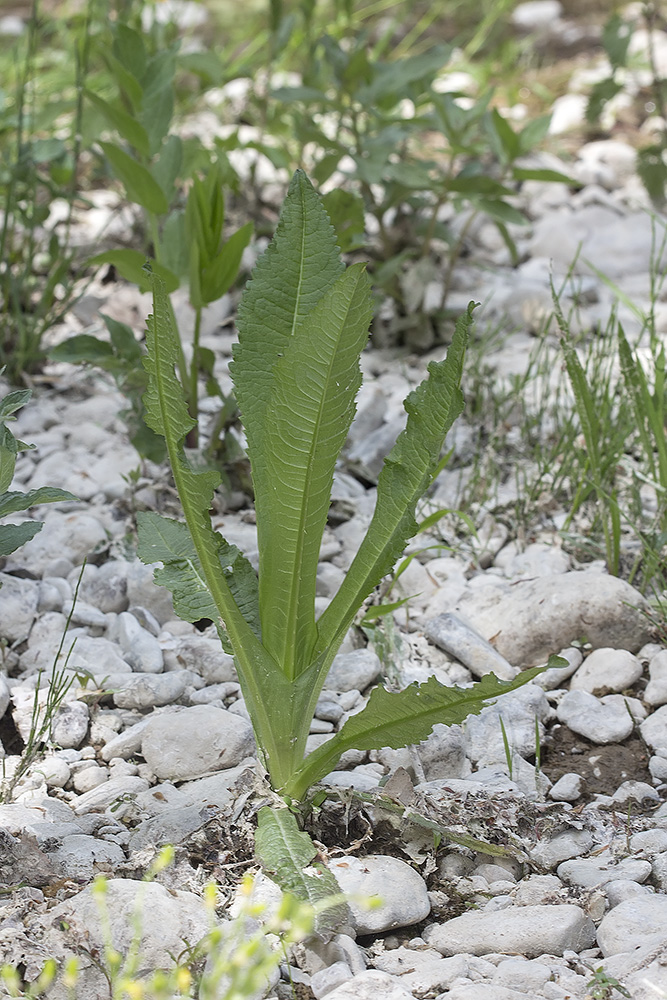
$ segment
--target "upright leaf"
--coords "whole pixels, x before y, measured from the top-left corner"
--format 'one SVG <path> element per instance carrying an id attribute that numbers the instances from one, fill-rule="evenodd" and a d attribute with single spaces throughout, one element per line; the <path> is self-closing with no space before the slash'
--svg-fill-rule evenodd
<path id="1" fill-rule="evenodd" d="M 463 401 L 460 385 L 469 328 L 473 324 L 473 303 L 458 321 L 454 337 L 443 362 L 431 362 L 428 367 L 429 375 L 406 399 L 404 405 L 408 415 L 407 424 L 385 462 L 379 478 L 376 506 L 370 526 L 338 592 L 319 620 L 317 649 L 322 650 L 342 637 L 363 601 L 384 575 L 390 572 L 406 543 L 419 530 L 414 514 L 417 502 L 430 484 L 436 469 L 447 432 L 462 411 Z"/>
<path id="2" fill-rule="evenodd" d="M 144 395 L 146 422 L 151 429 L 164 437 L 175 482 L 204 579 L 216 609 L 214 621 L 219 630 L 225 629 L 230 639 L 236 659 L 239 676 L 258 741 L 268 763 L 280 774 L 280 761 L 286 757 L 283 745 L 288 736 L 275 719 L 285 707 L 287 699 L 275 706 L 271 702 L 275 676 L 283 677 L 281 671 L 264 648 L 235 600 L 225 563 L 224 548 L 227 544 L 211 525 L 209 513 L 213 492 L 221 477 L 214 471 L 195 472 L 187 462 L 182 444 L 194 422 L 188 412 L 183 389 L 174 371 L 177 361 L 177 341 L 164 284 L 157 275 L 152 275 L 154 311 L 147 324 L 147 353 L 144 364 L 148 377 L 148 387 Z M 154 538 L 145 541 L 151 555 L 155 555 Z M 191 565 L 185 565 L 186 576 L 191 573 Z"/>
<path id="3" fill-rule="evenodd" d="M 345 269 L 337 251 L 334 232 L 314 190 L 303 172 L 298 170 L 293 177 L 274 238 L 259 262 L 243 297 L 237 317 L 239 339 L 230 368 L 246 433 L 254 487 L 258 529 L 258 543 L 261 559 L 273 558 L 268 554 L 282 543 L 274 534 L 271 507 L 274 501 L 274 490 L 269 469 L 268 430 L 273 419 L 271 405 L 276 381 L 275 365 L 284 356 L 290 341 L 304 320 Z"/>
<path id="4" fill-rule="evenodd" d="M 160 186 L 145 167 L 123 150 L 114 144 L 106 142 L 99 142 L 110 164 L 115 175 L 122 183 L 130 200 L 135 202 L 153 214 L 161 215 L 168 211 L 168 203 L 165 195 Z"/>
<path id="5" fill-rule="evenodd" d="M 299 325 L 274 369 L 275 383 L 265 435 L 267 469 L 271 486 L 271 502 L 262 513 L 269 526 L 260 543 L 260 598 L 263 641 L 288 676 L 295 676 L 309 664 L 316 637 L 314 612 L 315 584 L 320 547 L 329 507 L 335 463 L 346 438 L 355 410 L 355 398 L 361 383 L 359 357 L 367 338 L 372 311 L 369 283 L 362 265 L 353 265 L 338 279 L 308 316 Z"/>

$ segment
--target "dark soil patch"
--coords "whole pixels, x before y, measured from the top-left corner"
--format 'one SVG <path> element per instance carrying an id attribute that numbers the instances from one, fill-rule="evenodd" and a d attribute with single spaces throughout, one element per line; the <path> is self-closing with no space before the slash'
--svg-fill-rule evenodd
<path id="1" fill-rule="evenodd" d="M 577 773 L 586 780 L 585 797 L 587 801 L 597 794 L 612 795 L 624 781 L 632 780 L 653 783 L 648 767 L 649 756 L 642 740 L 633 734 L 622 743 L 604 746 L 598 745 L 572 732 L 566 726 L 556 725 L 551 731 L 548 739 L 542 747 L 542 769 L 554 784 L 564 773 Z"/>

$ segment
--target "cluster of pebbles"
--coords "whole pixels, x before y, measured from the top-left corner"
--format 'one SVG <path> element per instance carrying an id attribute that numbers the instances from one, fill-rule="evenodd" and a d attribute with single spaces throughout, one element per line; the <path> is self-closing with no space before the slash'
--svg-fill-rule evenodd
<path id="1" fill-rule="evenodd" d="M 442 996 L 452 1000 L 584 1000 L 595 969 L 639 1000 L 667 995 L 667 655 L 644 597 L 596 563 L 579 564 L 559 544 L 565 511 L 544 513 L 527 543 L 518 544 L 500 509 L 489 504 L 476 540 L 455 552 L 427 549 L 412 560 L 399 581 L 404 595 L 418 595 L 395 615 L 392 655 L 383 659 L 353 630 L 345 640 L 318 704 L 308 743 L 315 748 L 365 704 L 373 684 L 384 680 L 396 687 L 434 675 L 444 683 L 466 684 L 491 669 L 506 680 L 560 652 L 567 665 L 550 669 L 460 726 L 438 725 L 423 744 L 403 750 L 349 751 L 326 781 L 332 801 L 359 793 L 371 828 L 359 846 L 330 842 L 329 865 L 351 900 L 349 924 L 327 942 L 314 939 L 295 949 L 268 991 L 282 999 L 294 982 L 320 1000 L 395 1000 Z M 137 459 L 119 415 L 125 402 L 104 379 L 61 367 L 18 416 L 15 434 L 37 447 L 19 458 L 14 489 L 61 485 L 81 499 L 31 512 L 46 523 L 35 538 L 4 561 L 0 578 L 0 736 L 4 744 L 4 793 L 16 781 L 0 807 L 0 958 L 33 980 L 47 957 L 83 954 L 79 999 L 103 996 L 103 978 L 88 956 L 104 946 L 104 932 L 90 883 L 103 872 L 114 940 L 121 951 L 130 944 L 135 903 L 141 898 L 143 969 L 158 968 L 209 930 L 210 916 L 202 897 L 201 845 L 223 860 L 229 846 L 214 836 L 221 815 L 231 815 L 257 768 L 253 736 L 232 660 L 212 633 L 175 619 L 170 597 L 135 556 L 134 513 L 142 509 L 177 510 L 166 470 Z M 611 140 L 586 144 L 567 162 L 543 154 L 531 162 L 573 176 L 577 188 L 527 181 L 517 197 L 532 225 L 512 228 L 523 262 L 512 269 L 494 228 L 481 222 L 469 230 L 470 254 L 455 272 L 451 306 L 481 299 L 479 330 L 502 321 L 508 337 L 483 360 L 501 381 L 527 369 L 537 331 L 551 312 L 550 280 L 575 275 L 566 289 L 580 331 L 603 329 L 616 298 L 600 271 L 642 310 L 650 307 L 652 269 L 661 270 L 660 249 L 630 146 Z M 404 423 L 402 400 L 444 350 L 421 332 L 405 349 L 386 342 L 362 357 L 365 380 L 343 462 L 337 473 L 318 577 L 318 609 L 333 596 L 370 521 L 380 465 Z M 140 329 L 150 303 L 130 289 L 98 284 L 67 319 L 67 333 L 100 331 L 97 308 Z M 441 824 L 444 836 L 436 854 L 408 822 L 397 824 L 393 841 L 375 834 L 371 821 L 387 799 Z M 233 304 L 229 296 L 206 313 L 202 338 L 216 353 L 218 379 L 228 388 Z M 214 516 L 215 527 L 257 563 L 257 535 L 252 512 L 238 495 Z M 49 684 L 62 673 L 72 681 L 44 736 L 49 750 L 18 775 L 36 714 L 49 710 Z M 440 474 L 431 502 L 450 507 L 474 457 L 464 419 L 451 435 L 460 469 Z M 179 863 L 150 884 L 139 881 L 158 848 L 177 844 Z M 412 276 L 417 309 L 439 303 L 442 282 L 426 272 Z M 667 333 L 667 297 L 659 289 L 653 311 L 658 335 Z M 97 214 L 112 211 L 107 192 L 91 193 Z M 620 300 L 621 319 L 631 334 L 638 315 Z M 464 832 L 487 842 L 489 849 L 461 846 Z M 275 887 L 259 875 L 257 890 L 273 900 Z M 176 310 L 184 330 L 193 319 L 175 297 Z M 369 910 L 358 900 L 378 895 L 381 904 Z"/>

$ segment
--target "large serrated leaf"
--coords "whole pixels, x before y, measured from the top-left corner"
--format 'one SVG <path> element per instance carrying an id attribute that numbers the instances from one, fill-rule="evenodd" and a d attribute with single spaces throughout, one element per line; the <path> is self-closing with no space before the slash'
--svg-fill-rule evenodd
<path id="1" fill-rule="evenodd" d="M 159 515 L 153 512 L 138 512 L 137 517 L 139 540 L 137 552 L 139 558 L 146 563 L 162 562 L 165 568 L 154 571 L 155 582 L 166 586 L 173 595 L 175 612 L 183 619 L 193 623 L 207 618 L 218 623 L 219 611 L 207 585 L 199 557 L 186 524 Z M 222 569 L 242 613 L 257 635 L 259 631 L 259 619 L 257 581 L 253 568 L 237 549 L 220 537 L 218 553 Z M 219 626 L 219 634 L 227 651 L 232 652 L 226 633 Z"/>
<path id="2" fill-rule="evenodd" d="M 369 282 L 362 265 L 352 266 L 340 277 L 298 327 L 275 368 L 275 386 L 270 405 L 271 418 L 266 429 L 267 468 L 272 488 L 272 504 L 263 512 L 270 525 L 270 542 L 263 554 L 260 542 L 260 605 L 267 610 L 261 619 L 264 643 L 282 665 L 285 673 L 293 677 L 308 666 L 317 634 L 315 622 L 315 585 L 321 541 L 328 513 L 336 460 L 348 433 L 355 409 L 355 398 L 361 383 L 359 357 L 367 338 L 372 311 Z"/>
<path id="3" fill-rule="evenodd" d="M 471 714 L 478 714 L 488 702 L 528 682 L 545 668 L 534 668 L 523 672 L 510 682 L 501 681 L 492 673 L 485 674 L 481 680 L 467 688 L 443 686 L 433 675 L 423 684 L 413 683 L 402 691 L 390 692 L 381 686 L 374 689 L 365 708 L 356 715 L 351 716 L 335 736 L 308 755 L 301 770 L 288 786 L 287 792 L 298 799 L 311 784 L 323 777 L 334 768 L 342 753 L 349 749 L 368 750 L 381 747 L 400 748 L 426 739 L 436 723 L 450 725 L 462 722 Z"/>
<path id="4" fill-rule="evenodd" d="M 176 375 L 177 341 L 164 284 L 157 275 L 152 275 L 154 311 L 147 324 L 147 354 L 144 364 L 148 377 L 148 388 L 144 396 L 148 423 L 155 432 L 164 436 L 170 463 L 187 524 L 206 584 L 217 610 L 214 620 L 219 629 L 225 628 L 232 644 L 242 688 L 260 746 L 266 760 L 280 774 L 280 763 L 285 759 L 284 744 L 290 735 L 275 722 L 276 711 L 272 703 L 273 678 L 283 676 L 278 666 L 263 646 L 239 607 L 232 590 L 233 572 L 229 579 L 221 564 L 222 538 L 212 529 L 209 513 L 214 490 L 220 479 L 219 474 L 211 470 L 196 473 L 187 462 L 183 449 L 184 438 L 193 424 L 186 405 L 183 389 Z M 278 717 L 285 706 L 278 705 Z"/>
<path id="5" fill-rule="evenodd" d="M 294 814 L 284 808 L 275 809 L 264 807 L 258 812 L 258 826 L 255 837 L 255 849 L 264 870 L 273 875 L 281 889 L 314 906 L 332 897 L 341 896 L 341 890 L 334 876 L 322 863 L 315 861 L 317 851 L 309 835 L 299 829 Z M 317 931 L 334 930 L 348 918 L 347 906 L 339 902 L 325 910 L 317 917 L 316 926 Z"/>
<path id="6" fill-rule="evenodd" d="M 237 317 L 239 336 L 230 368 L 248 442 L 248 454 L 251 464 L 257 516 L 261 584 L 264 560 L 275 561 L 282 542 L 274 533 L 274 521 L 271 516 L 274 494 L 269 464 L 268 432 L 273 419 L 272 402 L 276 381 L 276 364 L 285 354 L 289 343 L 305 319 L 344 271 L 336 245 L 334 231 L 312 186 L 302 171 L 297 171 L 293 177 L 274 238 L 259 262 L 242 298 Z M 265 635 L 271 633 L 270 621 L 264 621 L 264 615 L 271 616 L 271 606 L 262 608 L 262 630 Z"/>
<path id="7" fill-rule="evenodd" d="M 408 415 L 407 424 L 385 462 L 379 478 L 376 506 L 370 526 L 338 592 L 318 622 L 318 650 L 336 643 L 348 628 L 356 612 L 370 592 L 391 569 L 408 541 L 419 530 L 414 514 L 417 503 L 429 485 L 437 467 L 446 434 L 463 409 L 463 400 L 460 385 L 469 329 L 473 323 L 473 303 L 457 323 L 454 337 L 443 362 L 431 362 L 428 367 L 429 377 L 406 398 L 404 405 Z"/>

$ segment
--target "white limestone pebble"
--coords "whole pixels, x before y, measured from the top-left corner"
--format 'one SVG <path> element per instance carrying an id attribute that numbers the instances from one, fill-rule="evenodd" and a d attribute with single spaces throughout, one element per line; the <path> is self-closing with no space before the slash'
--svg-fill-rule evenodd
<path id="1" fill-rule="evenodd" d="M 55 713 L 51 726 L 51 737 L 54 743 L 63 748 L 77 748 L 83 743 L 88 731 L 90 716 L 89 706 L 85 703 L 80 701 L 70 701 L 62 704 Z"/>
<path id="2" fill-rule="evenodd" d="M 368 970 L 354 976 L 354 977 L 327 994 L 328 1000 L 413 1000 L 413 995 L 401 985 L 400 980 L 383 972 L 376 970 Z"/>
<path id="3" fill-rule="evenodd" d="M 310 985 L 311 990 L 316 1000 L 320 1000 L 339 986 L 353 978 L 353 974 L 347 962 L 339 961 L 315 973 L 311 976 Z"/>
<path id="4" fill-rule="evenodd" d="M 583 690 L 573 690 L 566 693 L 558 705 L 557 714 L 559 721 L 567 726 L 572 731 L 598 744 L 608 744 L 621 742 L 630 735 L 634 727 L 632 718 L 623 703 L 608 702 L 609 695 L 599 699 Z"/>
<path id="5" fill-rule="evenodd" d="M 360 857 L 349 856 L 330 859 L 329 867 L 344 893 L 350 894 L 352 898 L 348 901 L 356 929 L 358 934 L 380 933 L 396 928 L 418 923 L 426 918 L 430 911 L 430 904 L 425 883 L 419 874 L 406 863 L 397 858 L 379 855 Z M 378 905 L 371 909 L 364 906 L 364 899 L 373 899 Z"/>
<path id="6" fill-rule="evenodd" d="M 655 948 L 662 946 L 667 942 L 667 896 L 656 895 L 639 897 L 619 903 L 604 917 L 598 929 L 597 940 L 602 953 L 605 957 L 622 952 L 628 952 L 641 947 L 651 946 Z"/>
<path id="7" fill-rule="evenodd" d="M 593 847 L 593 838 L 589 830 L 565 830 L 549 839 L 540 840 L 530 852 L 531 859 L 541 867 L 545 869 L 554 868 L 562 862 L 583 855 Z"/>
<path id="8" fill-rule="evenodd" d="M 106 882 L 103 910 L 95 889 L 90 886 L 52 909 L 43 917 L 45 954 L 68 955 L 72 941 L 85 940 L 90 951 L 102 954 L 110 944 L 120 955 L 126 955 L 137 944 L 140 959 L 139 970 L 149 974 L 152 970 L 171 968 L 174 956 L 182 952 L 184 942 L 197 943 L 211 929 L 210 916 L 204 901 L 194 893 L 165 887 L 159 883 L 113 878 Z M 107 981 L 97 965 L 84 950 L 78 960 L 77 997 L 102 997 L 107 990 Z"/>
<path id="9" fill-rule="evenodd" d="M 559 778 L 548 792 L 548 797 L 555 801 L 574 802 L 580 798 L 584 790 L 585 782 L 582 776 L 574 772 L 567 772 Z"/>
<path id="10" fill-rule="evenodd" d="M 640 725 L 640 729 L 642 737 L 648 745 L 654 752 L 664 750 L 667 754 L 667 704 L 649 715 Z"/>
<path id="11" fill-rule="evenodd" d="M 541 740 L 545 734 L 544 722 L 553 714 L 543 690 L 536 685 L 527 684 L 518 689 L 497 699 L 495 703 L 483 709 L 479 715 L 472 715 L 466 720 L 465 729 L 467 752 L 471 759 L 482 765 L 504 762 L 506 758 L 503 727 L 512 753 L 524 758 L 536 752 L 536 718 Z"/>
<path id="12" fill-rule="evenodd" d="M 56 560 L 64 557 L 74 565 L 80 565 L 96 548 L 107 540 L 107 533 L 102 522 L 96 517 L 86 512 L 78 511 L 67 514 L 56 510 L 50 510 L 44 516 L 44 525 L 41 531 L 32 539 L 20 548 L 13 557 L 20 565 L 27 568 L 37 577 L 43 576 L 50 565 Z"/>
<path id="13" fill-rule="evenodd" d="M 588 889 L 598 887 L 616 879 L 627 879 L 644 883 L 651 873 L 651 865 L 648 861 L 631 857 L 623 859 L 617 863 L 608 848 L 598 855 L 590 858 L 578 858 L 565 861 L 557 867 L 557 875 L 561 880 L 569 885 L 579 886 Z"/>
<path id="14" fill-rule="evenodd" d="M 188 682 L 190 671 L 180 670 L 161 674 L 154 673 L 123 675 L 114 679 L 113 685 L 106 684 L 107 689 L 112 689 L 114 703 L 120 708 L 134 708 L 142 710 L 158 706 L 163 706 L 177 702 L 185 692 Z"/>
<path id="15" fill-rule="evenodd" d="M 580 690 L 595 694 L 602 694 L 622 692 L 637 682 L 642 675 L 643 669 L 641 661 L 627 650 L 604 647 L 593 650 L 576 672 L 570 682 L 570 690 Z"/>
<path id="16" fill-rule="evenodd" d="M 114 843 L 85 834 L 75 834 L 65 837 L 57 848 L 50 853 L 52 858 L 61 866 L 65 877 L 82 881 L 90 881 L 96 874 L 103 873 L 108 875 L 113 872 L 114 867 L 125 862 L 125 854 L 121 847 Z"/>
<path id="17" fill-rule="evenodd" d="M 125 659 L 135 671 L 144 673 L 157 674 L 161 673 L 163 669 L 163 653 L 157 638 L 142 627 L 135 616 L 129 612 L 121 612 L 118 616 L 113 636 L 117 640 Z"/>
<path id="18" fill-rule="evenodd" d="M 200 777 L 208 772 L 233 767 L 254 751 L 254 741 L 251 725 L 239 716 L 210 705 L 201 705 L 163 714 L 153 715 L 142 734 L 141 752 L 147 763 L 158 778 L 181 781 Z"/>
<path id="19" fill-rule="evenodd" d="M 324 683 L 324 690 L 338 692 L 349 691 L 353 689 L 362 691 L 379 678 L 381 671 L 381 663 L 376 653 L 370 649 L 359 649 L 346 653 L 340 653 L 335 657 L 330 671 Z"/>
<path id="20" fill-rule="evenodd" d="M 41 761 L 39 761 L 33 770 L 43 775 L 48 787 L 63 788 L 70 779 L 71 775 L 70 765 L 62 758 L 56 755 L 48 755 Z"/>
<path id="21" fill-rule="evenodd" d="M 127 776 L 109 780 L 79 796 L 73 805 L 74 811 L 77 816 L 83 816 L 90 812 L 103 811 L 128 796 L 132 798 L 149 787 L 149 782 L 144 778 L 137 776 Z"/>
<path id="22" fill-rule="evenodd" d="M 461 602 L 457 610 L 485 638 L 513 665 L 524 667 L 546 662 L 550 655 L 569 646 L 584 634 L 594 648 L 612 646 L 636 651 L 651 638 L 651 630 L 645 612 L 649 610 L 645 599 L 632 587 L 622 579 L 591 571 L 575 571 L 518 583 L 499 592 L 497 588 L 472 593 Z"/>
<path id="23" fill-rule="evenodd" d="M 644 693 L 644 700 L 650 705 L 655 706 L 659 706 L 667 704 L 667 650 L 662 649 L 649 661 L 649 680 Z"/>
<path id="24" fill-rule="evenodd" d="M 582 909 L 574 905 L 511 906 L 503 910 L 501 920 L 496 912 L 472 911 L 439 924 L 432 924 L 424 930 L 423 937 L 427 944 L 438 949 L 445 956 L 465 952 L 475 955 L 483 955 L 491 952 L 517 954 L 533 959 L 544 954 L 562 955 L 565 950 L 580 951 L 591 946 L 595 939 L 595 926 Z"/>
<path id="25" fill-rule="evenodd" d="M 224 652 L 218 640 L 198 635 L 175 636 L 169 643 L 169 648 L 164 650 L 164 664 L 166 670 L 187 669 L 197 673 L 202 677 L 207 685 L 234 682 L 238 681 L 232 656 Z"/>
<path id="26" fill-rule="evenodd" d="M 10 643 L 20 642 L 27 639 L 36 616 L 39 597 L 39 586 L 36 581 L 25 579 L 4 573 L 0 573 L 0 587 L 2 591 L 2 600 L 0 600 L 0 636 Z"/>

